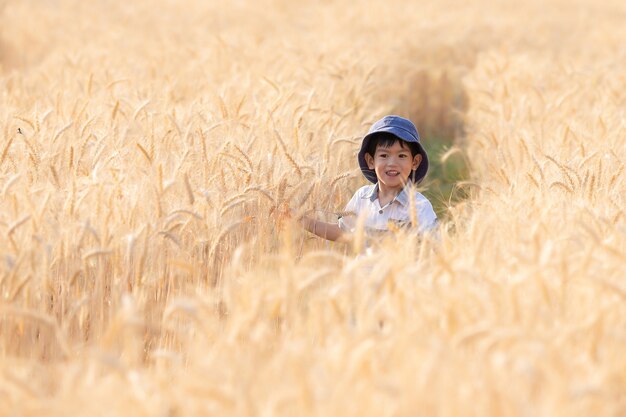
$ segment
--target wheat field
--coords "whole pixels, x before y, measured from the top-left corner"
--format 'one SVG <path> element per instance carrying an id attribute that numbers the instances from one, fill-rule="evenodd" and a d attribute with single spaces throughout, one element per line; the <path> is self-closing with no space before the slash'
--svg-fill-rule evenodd
<path id="1" fill-rule="evenodd" d="M 622 0 L 424 1 L 231 1 L 4 0 L 0 10 L 0 416 L 622 416 L 626 414 L 626 5 Z M 390 112 L 412 118 L 427 143 L 449 138 L 442 151 L 429 156 L 436 166 L 463 159 L 470 176 L 452 185 L 455 198 L 431 195 L 442 208 L 439 236 L 420 239 L 399 232 L 381 240 L 370 255 L 361 255 L 359 235 L 351 244 L 326 243 L 303 232 L 285 212 L 289 208 L 331 220 L 362 183 L 355 156 L 362 136 L 373 121 Z M 437 181 L 427 177 L 426 190 Z"/>

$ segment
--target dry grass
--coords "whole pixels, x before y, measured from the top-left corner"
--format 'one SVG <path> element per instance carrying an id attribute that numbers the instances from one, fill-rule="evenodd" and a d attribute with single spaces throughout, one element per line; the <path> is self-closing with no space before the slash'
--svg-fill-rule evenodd
<path id="1" fill-rule="evenodd" d="M 524 1 L 511 10 L 507 3 L 369 1 L 228 3 L 199 1 L 107 2 L 8 0 L 0 10 L 0 256 L 0 415 L 154 415 L 553 416 L 624 415 L 626 411 L 626 289 L 625 138 L 626 102 L 626 8 L 621 1 Z M 353 256 L 355 250 L 309 238 L 283 214 L 288 206 L 332 217 L 364 180 L 354 171 L 358 138 L 377 117 L 392 112 L 410 116 L 426 134 L 458 137 L 471 166 L 472 179 L 459 185 L 472 197 L 450 208 L 439 239 L 418 241 L 399 232 L 381 241 L 371 256 Z"/>

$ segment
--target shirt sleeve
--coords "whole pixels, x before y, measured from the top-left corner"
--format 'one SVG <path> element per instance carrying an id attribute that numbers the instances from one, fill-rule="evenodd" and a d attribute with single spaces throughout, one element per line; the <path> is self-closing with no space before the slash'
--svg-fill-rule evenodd
<path id="1" fill-rule="evenodd" d="M 355 227 L 356 221 L 356 215 L 358 212 L 358 203 L 360 198 L 358 190 L 346 205 L 344 209 L 344 213 L 338 218 L 338 225 L 341 230 L 348 233 L 353 232 Z"/>
<path id="2" fill-rule="evenodd" d="M 426 232 L 431 230 L 435 228 L 437 224 L 437 217 L 435 213 L 431 203 L 426 199 L 420 202 L 418 210 L 419 224 L 419 232 Z"/>

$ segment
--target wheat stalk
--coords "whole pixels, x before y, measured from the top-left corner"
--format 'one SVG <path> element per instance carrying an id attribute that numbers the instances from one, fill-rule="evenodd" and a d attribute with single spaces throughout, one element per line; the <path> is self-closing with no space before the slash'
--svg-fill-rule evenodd
<path id="1" fill-rule="evenodd" d="M 4 161 L 6 158 L 10 147 L 13 142 L 14 138 L 14 136 L 12 136 L 7 142 L 0 157 L 0 167 L 4 162 Z"/>
<path id="2" fill-rule="evenodd" d="M 279 146 L 284 155 L 295 171 L 297 173 L 298 177 L 302 177 L 302 172 L 300 167 L 296 162 L 295 160 L 288 151 L 279 133 L 275 128 L 274 130 L 275 138 L 280 146 Z"/>
<path id="3" fill-rule="evenodd" d="M 190 183 L 188 175 L 185 173 L 184 177 L 184 181 L 185 187 L 187 193 L 189 204 L 193 205 L 195 201 L 191 184 Z"/>

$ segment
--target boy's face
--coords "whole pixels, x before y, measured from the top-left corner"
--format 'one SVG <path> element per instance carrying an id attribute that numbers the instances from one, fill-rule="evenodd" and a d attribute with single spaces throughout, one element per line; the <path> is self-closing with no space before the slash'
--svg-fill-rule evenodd
<path id="1" fill-rule="evenodd" d="M 419 153 L 413 157 L 408 146 L 399 140 L 389 147 L 377 146 L 375 153 L 373 156 L 368 153 L 365 154 L 365 159 L 368 165 L 368 168 L 374 170 L 378 179 L 379 187 L 382 191 L 395 191 L 400 192 L 407 182 L 412 171 L 418 167 L 423 157 Z"/>

